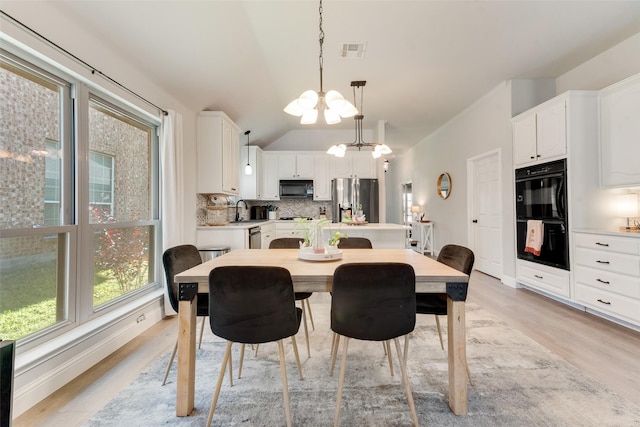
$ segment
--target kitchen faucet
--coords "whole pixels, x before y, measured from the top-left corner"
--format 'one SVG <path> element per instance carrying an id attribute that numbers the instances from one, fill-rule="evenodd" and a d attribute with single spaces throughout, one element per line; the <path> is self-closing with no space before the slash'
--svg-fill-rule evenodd
<path id="1" fill-rule="evenodd" d="M 235 208 L 235 220 L 236 222 L 240 220 L 240 218 L 238 210 L 238 204 L 241 202 L 243 202 L 246 210 L 247 208 L 248 210 L 248 206 L 247 204 L 243 199 L 239 199 L 236 203 Z"/>

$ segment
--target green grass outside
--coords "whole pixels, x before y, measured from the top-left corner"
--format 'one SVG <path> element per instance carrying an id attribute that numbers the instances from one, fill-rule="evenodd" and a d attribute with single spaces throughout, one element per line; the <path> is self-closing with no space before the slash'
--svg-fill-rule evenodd
<path id="1" fill-rule="evenodd" d="M 38 263 L 3 270 L 0 279 L 0 339 L 15 340 L 23 337 L 53 325 L 56 323 L 56 263 L 53 261 Z M 93 299 L 94 307 L 98 306 L 122 295 L 120 287 L 109 271 L 100 271 L 95 274 L 94 279 Z"/>

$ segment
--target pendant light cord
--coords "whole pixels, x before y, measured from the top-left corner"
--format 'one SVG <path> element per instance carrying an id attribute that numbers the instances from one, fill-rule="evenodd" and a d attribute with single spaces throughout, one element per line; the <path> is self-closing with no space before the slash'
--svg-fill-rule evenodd
<path id="1" fill-rule="evenodd" d="M 89 64 L 75 55 L 44 36 L 16 19 L 10 15 L 1 10 L 0 13 L 9 20 L 16 24 L 23 29 L 42 40 L 48 44 L 66 55 L 90 70 L 92 75 L 96 74 L 107 80 L 140 100 L 154 107 L 164 115 L 168 115 L 167 111 L 148 100 L 107 75 Z"/>
<path id="2" fill-rule="evenodd" d="M 320 0 L 319 7 L 319 60 L 320 82 L 320 92 L 324 94 L 323 87 L 323 49 L 324 37 L 325 35 L 322 26 L 322 15 L 323 9 L 322 4 L 322 0 Z"/>

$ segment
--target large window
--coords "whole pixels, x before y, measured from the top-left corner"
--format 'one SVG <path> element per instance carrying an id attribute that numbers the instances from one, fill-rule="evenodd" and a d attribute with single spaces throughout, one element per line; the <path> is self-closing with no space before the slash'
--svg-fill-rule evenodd
<path id="1" fill-rule="evenodd" d="M 0 49 L 0 254 L 0 339 L 18 339 L 18 346 L 34 345 L 100 316 L 157 288 L 158 220 L 158 158 L 157 121 L 130 108 L 106 94 L 90 90 L 88 86 L 35 59 L 25 60 Z"/>

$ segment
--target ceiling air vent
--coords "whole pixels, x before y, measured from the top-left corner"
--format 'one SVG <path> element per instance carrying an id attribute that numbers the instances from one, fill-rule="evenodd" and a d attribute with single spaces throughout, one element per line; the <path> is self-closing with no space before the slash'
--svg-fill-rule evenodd
<path id="1" fill-rule="evenodd" d="M 365 53 L 366 47 L 366 43 L 343 43 L 340 55 L 344 58 L 357 59 L 363 59 Z"/>

